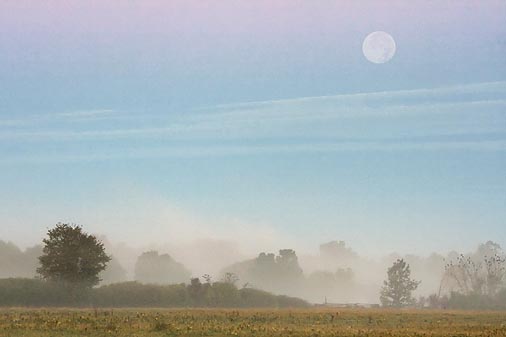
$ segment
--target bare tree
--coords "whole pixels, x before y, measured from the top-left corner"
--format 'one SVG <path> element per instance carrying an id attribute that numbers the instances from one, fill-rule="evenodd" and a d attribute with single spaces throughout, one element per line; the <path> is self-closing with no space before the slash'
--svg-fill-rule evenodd
<path id="1" fill-rule="evenodd" d="M 480 260 L 476 261 L 469 256 L 459 255 L 456 261 L 450 261 L 445 268 L 445 277 L 453 281 L 456 291 L 465 295 L 473 293 L 483 295 L 494 296 L 500 290 L 506 279 L 506 259 L 497 253 L 492 256 L 485 256 Z"/>

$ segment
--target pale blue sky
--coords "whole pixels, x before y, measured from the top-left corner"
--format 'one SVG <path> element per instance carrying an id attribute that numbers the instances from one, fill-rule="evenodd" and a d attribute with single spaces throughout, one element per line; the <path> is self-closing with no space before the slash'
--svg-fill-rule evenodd
<path id="1" fill-rule="evenodd" d="M 114 239 L 132 242 L 162 242 L 211 236 L 254 243 L 267 248 L 289 245 L 308 250 L 330 239 L 343 239 L 362 253 L 373 254 L 395 251 L 420 253 L 468 249 L 490 238 L 506 246 L 506 5 L 503 1 L 375 2 L 281 1 L 277 4 L 220 1 L 220 5 L 200 2 L 130 2 L 117 6 L 107 1 L 74 6 L 59 2 L 20 1 L 0 3 L 0 203 L 0 238 L 27 245 L 37 242 L 48 227 L 58 221 L 72 221 Z M 388 64 L 372 64 L 363 57 L 361 47 L 365 35 L 376 30 L 388 31 L 397 42 L 397 53 Z"/>

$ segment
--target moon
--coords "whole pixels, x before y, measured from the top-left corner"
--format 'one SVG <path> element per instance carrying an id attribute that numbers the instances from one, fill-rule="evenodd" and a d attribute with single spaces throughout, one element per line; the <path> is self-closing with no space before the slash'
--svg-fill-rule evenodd
<path id="1" fill-rule="evenodd" d="M 381 31 L 376 31 L 371 33 L 364 39 L 362 47 L 363 53 L 367 60 L 373 63 L 380 64 L 385 63 L 391 60 L 395 54 L 396 50 L 396 45 L 395 41 L 391 35 L 385 32 Z"/>

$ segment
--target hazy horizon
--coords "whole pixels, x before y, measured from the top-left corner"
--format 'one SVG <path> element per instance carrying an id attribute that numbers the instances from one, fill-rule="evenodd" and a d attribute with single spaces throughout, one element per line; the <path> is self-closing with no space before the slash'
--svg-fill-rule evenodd
<path id="1" fill-rule="evenodd" d="M 353 245 L 343 241 L 331 240 L 324 242 L 310 251 L 302 251 L 293 246 L 282 246 L 264 249 L 258 246 L 256 251 L 248 252 L 242 249 L 242 243 L 209 238 L 190 242 L 178 242 L 132 246 L 121 242 L 117 242 L 97 233 L 93 233 L 105 244 L 105 251 L 113 258 L 102 275 L 101 285 L 134 280 L 143 283 L 153 283 L 167 284 L 184 282 L 188 284 L 191 278 L 203 278 L 209 274 L 214 282 L 221 280 L 227 272 L 234 274 L 239 287 L 251 287 L 270 291 L 274 293 L 300 297 L 314 303 L 321 303 L 325 300 L 340 303 L 378 303 L 378 292 L 385 278 L 387 268 L 395 261 L 402 258 L 410 265 L 413 277 L 421 282 L 415 294 L 418 297 L 427 297 L 433 294 L 449 294 L 455 285 L 448 284 L 444 276 L 447 264 L 456 263 L 460 254 L 471 257 L 478 262 L 492 252 L 503 255 L 504 251 L 492 241 L 481 242 L 468 251 L 456 251 L 450 248 L 445 252 L 436 252 L 423 256 L 412 254 L 401 254 L 393 251 L 386 255 L 370 256 L 364 255 L 354 249 Z M 11 277 L 34 277 L 38 263 L 37 256 L 42 254 L 41 245 L 30 247 L 23 252 L 8 244 L 0 239 L 0 263 L 3 267 L 0 273 L 0 278 Z M 259 274 L 253 271 L 259 257 L 263 253 L 278 255 L 284 249 L 293 249 L 297 257 L 296 265 L 301 267 L 302 278 L 276 285 L 276 276 L 270 274 L 269 269 L 264 270 Z M 162 266 L 156 267 L 158 262 L 153 261 L 145 266 L 145 270 L 152 273 L 145 276 L 137 269 L 140 262 L 140 257 L 147 252 L 156 252 L 161 255 L 168 254 L 173 262 L 180 265 L 167 274 Z M 335 277 L 335 280 L 329 283 L 329 277 Z"/>

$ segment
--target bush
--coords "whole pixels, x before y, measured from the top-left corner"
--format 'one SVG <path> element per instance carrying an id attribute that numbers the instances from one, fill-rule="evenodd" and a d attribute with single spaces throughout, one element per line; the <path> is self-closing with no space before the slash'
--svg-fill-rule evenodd
<path id="1" fill-rule="evenodd" d="M 252 307 L 267 308 L 278 307 L 278 302 L 277 297 L 265 291 L 251 288 L 244 288 L 239 290 L 239 295 L 241 299 L 241 303 L 242 303 L 244 307 Z"/>
<path id="2" fill-rule="evenodd" d="M 7 279 L 0 279 L 0 306 L 25 306 L 29 307 L 46 306 L 55 306 L 74 305 L 78 304 L 73 302 L 65 289 L 55 283 L 43 281 L 38 279 L 16 278 L 9 278 Z"/>
<path id="3" fill-rule="evenodd" d="M 237 307 L 241 306 L 241 297 L 239 296 L 239 292 L 236 286 L 230 283 L 220 282 L 215 282 L 211 286 L 206 288 L 206 302 L 207 306 L 214 307 Z"/>
<path id="4" fill-rule="evenodd" d="M 277 296 L 278 307 L 281 308 L 291 308 L 304 307 L 308 307 L 309 303 L 299 298 L 291 297 L 283 295 L 278 295 L 280 296 Z"/>
<path id="5" fill-rule="evenodd" d="M 188 299 L 185 284 L 173 285 L 165 285 L 143 284 L 136 282 L 123 282 L 121 283 L 116 283 L 100 287 L 93 290 L 93 303 L 98 306 L 121 307 L 179 307 L 188 305 Z"/>
<path id="6" fill-rule="evenodd" d="M 506 289 L 503 289 L 494 296 L 490 296 L 481 294 L 473 293 L 466 295 L 455 292 L 452 293 L 449 299 L 448 304 L 448 308 L 454 309 L 475 310 L 506 310 Z"/>

